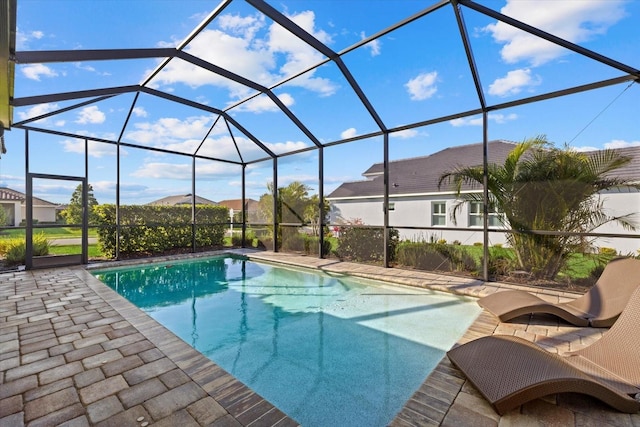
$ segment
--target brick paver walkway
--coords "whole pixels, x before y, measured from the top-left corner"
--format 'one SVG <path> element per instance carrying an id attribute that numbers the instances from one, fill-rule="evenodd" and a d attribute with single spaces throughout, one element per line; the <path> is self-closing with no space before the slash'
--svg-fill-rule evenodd
<path id="1" fill-rule="evenodd" d="M 0 427 L 29 426 L 153 426 L 293 426 L 298 424 L 97 280 L 81 268 L 60 268 L 27 272 L 0 274 Z"/>
<path id="2" fill-rule="evenodd" d="M 297 425 L 294 421 L 89 274 L 85 269 L 77 267 L 0 274 L 0 426 L 140 426 L 280 426 Z M 393 426 L 607 426 L 640 427 L 640 414 L 622 414 L 589 397 L 575 394 L 564 394 L 534 401 L 500 417 L 445 357 L 396 417 Z M 249 254 L 254 258 L 297 265 L 475 296 L 480 296 L 511 286 L 423 272 L 381 268 L 294 255 L 259 252 Z M 599 338 L 603 330 L 573 327 L 544 316 L 522 318 L 510 323 L 501 323 L 484 311 L 460 341 L 465 342 L 474 338 L 495 333 L 518 335 L 536 342 L 551 351 L 562 352 L 583 346 Z M 554 301 L 565 300 L 576 295 L 544 290 L 540 295 Z"/>

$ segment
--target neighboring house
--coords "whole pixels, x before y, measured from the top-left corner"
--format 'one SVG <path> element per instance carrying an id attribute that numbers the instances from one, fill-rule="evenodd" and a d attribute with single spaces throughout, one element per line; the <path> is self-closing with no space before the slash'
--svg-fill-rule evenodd
<path id="1" fill-rule="evenodd" d="M 245 200 L 244 210 L 242 205 L 242 199 L 235 199 L 223 200 L 217 203 L 221 206 L 224 206 L 233 211 L 234 216 L 236 221 L 240 222 L 241 218 L 241 212 L 245 211 L 247 223 L 251 223 L 260 222 L 258 212 L 259 202 L 253 199 L 249 198 Z"/>
<path id="2" fill-rule="evenodd" d="M 401 239 L 421 240 L 442 239 L 452 242 L 456 240 L 464 244 L 471 244 L 483 241 L 482 226 L 482 204 L 466 203 L 456 213 L 456 222 L 451 215 L 454 207 L 459 201 L 446 183 L 438 190 L 438 180 L 441 175 L 457 166 L 474 166 L 482 164 L 483 146 L 479 143 L 448 148 L 428 156 L 405 159 L 389 162 L 389 225 L 399 230 Z M 365 225 L 382 226 L 384 221 L 383 206 L 383 163 L 376 163 L 363 173 L 366 180 L 344 183 L 326 197 L 330 203 L 330 223 L 347 223 L 359 218 Z M 628 187 L 622 187 L 601 195 L 605 208 L 610 216 L 640 212 L 640 190 Z M 632 162 L 616 171 L 616 176 L 640 183 L 640 146 L 617 149 L 620 154 L 632 157 Z M 623 254 L 634 253 L 640 248 L 640 239 L 626 238 L 600 238 L 594 243 L 600 247 L 613 247 Z M 501 164 L 516 144 L 508 141 L 496 140 L 488 143 L 488 162 Z M 633 233 L 612 222 L 594 231 L 603 233 L 626 234 Z M 489 233 L 490 244 L 505 243 L 505 233 Z M 489 228 L 502 228 L 498 213 L 490 213 Z M 402 227 L 435 227 L 429 230 L 416 230 Z M 468 186 L 462 191 L 482 191 Z"/>
<path id="3" fill-rule="evenodd" d="M 26 194 L 4 187 L 0 189 L 0 204 L 7 214 L 7 220 L 5 226 L 18 226 L 24 221 L 26 221 Z M 39 223 L 56 223 L 56 215 L 59 205 L 33 196 L 33 219 Z"/>
<path id="4" fill-rule="evenodd" d="M 193 197 L 192 194 L 188 194 L 184 195 L 179 195 L 169 196 L 147 203 L 147 205 L 162 206 L 170 206 L 187 205 L 191 205 L 193 201 Z M 196 195 L 195 198 L 195 203 L 202 205 L 218 205 L 218 203 Z"/>

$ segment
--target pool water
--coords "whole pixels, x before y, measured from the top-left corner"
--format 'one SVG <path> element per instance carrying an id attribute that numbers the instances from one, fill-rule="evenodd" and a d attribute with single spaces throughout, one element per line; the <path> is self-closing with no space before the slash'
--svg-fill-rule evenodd
<path id="1" fill-rule="evenodd" d="M 160 264 L 146 264 L 132 268 L 95 271 L 94 275 L 143 310 L 160 323 L 304 426 L 383 426 L 388 424 L 447 352 L 482 311 L 473 299 L 438 292 L 387 284 L 345 276 L 273 266 L 235 257 L 217 257 Z"/>

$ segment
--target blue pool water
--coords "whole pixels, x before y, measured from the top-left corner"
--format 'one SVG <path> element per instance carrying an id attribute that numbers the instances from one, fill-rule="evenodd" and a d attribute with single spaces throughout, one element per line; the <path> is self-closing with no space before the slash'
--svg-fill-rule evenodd
<path id="1" fill-rule="evenodd" d="M 147 264 L 133 268 L 96 271 L 94 275 L 304 426 L 383 426 L 389 423 L 444 355 L 476 318 L 481 308 L 471 299 L 438 292 L 392 285 L 349 277 L 273 266 L 231 257 L 219 257 L 164 264 Z"/>

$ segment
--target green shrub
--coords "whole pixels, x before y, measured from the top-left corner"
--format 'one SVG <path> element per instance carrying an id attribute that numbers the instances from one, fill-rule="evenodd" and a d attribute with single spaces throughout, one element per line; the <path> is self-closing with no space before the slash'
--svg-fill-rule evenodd
<path id="1" fill-rule="evenodd" d="M 24 264 L 26 260 L 26 243 L 24 237 L 19 237 L 0 241 L 0 255 L 5 255 L 5 260 L 8 265 L 15 265 Z M 49 242 L 43 233 L 34 235 L 32 240 L 33 248 L 33 256 L 44 256 L 49 254 Z"/>
<path id="2" fill-rule="evenodd" d="M 617 256 L 617 252 L 616 249 L 607 247 L 600 247 L 598 251 L 599 255 L 609 257 L 613 257 Z"/>
<path id="3" fill-rule="evenodd" d="M 222 246 L 224 239 L 224 235 L 228 225 L 228 209 L 220 206 L 199 205 L 196 217 L 196 226 L 192 225 L 192 214 L 190 206 L 161 206 L 133 205 L 131 206 L 120 206 L 120 252 L 124 254 L 140 252 L 147 252 L 156 253 L 178 248 L 190 248 L 193 244 L 193 233 L 195 229 L 195 244 L 199 247 Z M 114 257 L 116 246 L 116 210 L 114 204 L 105 204 L 94 207 L 98 223 L 98 236 L 100 249 L 107 257 Z"/>
<path id="4" fill-rule="evenodd" d="M 450 261 L 444 256 L 436 251 L 433 243 L 421 242 L 404 242 L 399 244 L 397 250 L 396 261 L 401 265 L 412 267 L 418 269 L 430 271 L 449 271 L 452 269 Z"/>
<path id="5" fill-rule="evenodd" d="M 287 233 L 283 231 L 283 238 L 281 247 L 283 251 L 304 252 L 305 250 L 305 235 L 300 233 L 296 231 L 295 234 Z"/>
<path id="6" fill-rule="evenodd" d="M 12 244 L 8 244 L 5 256 L 6 264 L 11 265 L 24 264 L 26 259 L 26 247 L 23 240 Z"/>
<path id="7" fill-rule="evenodd" d="M 494 247 L 489 249 L 488 274 L 493 277 L 500 276 L 507 276 L 514 268 L 516 264 L 513 252 L 500 246 L 494 245 Z"/>
<path id="8" fill-rule="evenodd" d="M 359 262 L 379 262 L 384 260 L 384 228 L 375 228 L 347 226 L 342 226 L 340 230 L 339 245 L 336 254 L 339 258 Z M 389 247 L 389 262 L 395 261 L 396 250 L 399 242 L 399 234 L 398 230 L 390 229 L 388 245 Z"/>
<path id="9" fill-rule="evenodd" d="M 413 242 L 411 243 L 403 243 L 398 246 L 397 257 L 397 261 L 399 264 L 429 271 L 476 271 L 478 267 L 476 262 L 472 255 L 462 246 L 428 242 Z"/>
<path id="10" fill-rule="evenodd" d="M 234 232 L 231 237 L 231 242 L 232 246 L 237 247 L 242 247 L 242 232 Z M 255 235 L 252 230 L 245 230 L 245 247 L 253 247 L 253 243 L 255 238 Z"/>
<path id="11" fill-rule="evenodd" d="M 305 241 L 305 253 L 309 255 L 318 255 L 319 245 L 319 238 L 315 236 L 306 236 Z M 323 247 L 322 249 L 323 255 L 331 255 L 331 241 L 326 238 L 323 241 Z"/>

